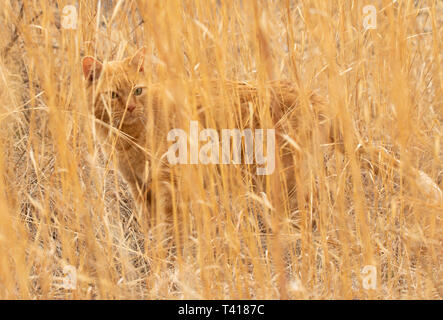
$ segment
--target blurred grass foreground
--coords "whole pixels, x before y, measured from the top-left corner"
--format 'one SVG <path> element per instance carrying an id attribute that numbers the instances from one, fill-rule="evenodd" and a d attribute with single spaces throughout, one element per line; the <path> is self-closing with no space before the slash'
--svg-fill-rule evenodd
<path id="1" fill-rule="evenodd" d="M 0 299 L 417 299 L 443 299 L 443 201 L 440 188 L 443 184 L 443 58 L 443 5 L 441 1 L 383 0 L 358 1 L 290 0 L 273 1 L 237 0 L 128 0 L 124 1 L 0 0 Z M 164 91 L 177 103 L 169 112 L 186 132 L 190 121 L 204 115 L 207 122 L 200 126 L 218 129 L 235 128 L 240 115 L 226 81 L 241 81 L 257 84 L 259 100 L 249 106 L 260 127 L 270 127 L 271 95 L 264 85 L 270 81 L 287 81 L 301 94 L 294 114 L 282 114 L 277 123 L 276 167 L 274 173 L 258 179 L 251 165 L 177 165 L 173 172 L 180 179 L 171 197 L 179 197 L 171 233 L 162 232 L 162 226 L 152 223 L 155 207 L 148 216 L 135 210 L 134 201 L 113 162 L 102 154 L 84 88 L 81 59 L 88 54 L 102 61 L 121 60 L 143 46 L 147 48 L 145 72 L 148 82 L 168 89 Z M 307 96 L 312 91 L 325 100 L 321 118 Z M 325 143 L 321 138 L 325 122 L 330 124 L 333 139 Z M 197 91 L 207 104 L 201 111 L 197 109 L 192 93 Z M 216 93 L 209 83 L 218 82 Z"/>

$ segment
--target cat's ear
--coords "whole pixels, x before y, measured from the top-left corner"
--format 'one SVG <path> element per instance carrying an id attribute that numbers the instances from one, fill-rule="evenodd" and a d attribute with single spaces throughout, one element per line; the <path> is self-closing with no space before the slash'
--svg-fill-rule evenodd
<path id="1" fill-rule="evenodd" d="M 146 52 L 146 47 L 141 47 L 130 59 L 130 64 L 136 67 L 139 72 L 143 72 L 144 70 L 144 63 Z"/>
<path id="2" fill-rule="evenodd" d="M 82 62 L 82 66 L 83 72 L 85 79 L 91 82 L 92 82 L 98 79 L 100 75 L 102 68 L 102 63 L 90 56 L 87 56 L 83 58 Z"/>

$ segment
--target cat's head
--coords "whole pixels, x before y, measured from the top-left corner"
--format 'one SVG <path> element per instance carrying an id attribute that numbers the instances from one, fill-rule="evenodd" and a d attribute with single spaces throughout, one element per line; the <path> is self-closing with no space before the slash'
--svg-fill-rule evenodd
<path id="1" fill-rule="evenodd" d="M 117 61 L 113 61 L 102 63 L 93 57 L 89 56 L 84 57 L 82 63 L 83 72 L 86 82 L 87 89 L 90 97 L 93 101 L 93 111 L 96 118 L 115 127 L 122 125 L 130 125 L 142 119 L 144 114 L 144 107 L 147 103 L 147 89 L 144 74 L 144 66 L 145 47 L 137 51 L 135 55 L 124 60 Z"/>

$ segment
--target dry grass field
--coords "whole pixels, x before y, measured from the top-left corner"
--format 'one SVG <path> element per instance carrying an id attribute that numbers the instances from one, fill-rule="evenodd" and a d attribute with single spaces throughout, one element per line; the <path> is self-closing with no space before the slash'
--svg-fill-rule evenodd
<path id="1" fill-rule="evenodd" d="M 443 299 L 443 158 L 443 1 L 434 0 L 269 0 L 127 0 L 123 1 L 51 0 L 0 0 L 0 299 Z M 105 158 L 97 138 L 83 84 L 82 58 L 88 54 L 104 61 L 124 59 L 143 46 L 147 48 L 145 71 L 148 82 L 162 85 L 175 106 L 168 111 L 176 124 L 187 132 L 190 121 L 204 113 L 207 128 L 238 128 L 239 113 L 225 80 L 255 82 L 260 90 L 257 102 L 249 106 L 260 128 L 273 128 L 270 119 L 270 94 L 264 85 L 271 80 L 288 80 L 301 94 L 294 112 L 278 119 L 275 172 L 258 179 L 251 165 L 176 165 L 172 173 L 179 181 L 172 195 L 174 222 L 169 233 L 155 221 L 156 206 L 148 213 L 134 209 L 134 201 L 112 159 Z M 79 14 L 75 29 L 66 28 L 62 8 L 74 4 Z M 364 5 L 374 5 L 377 15 L 376 29 L 364 29 Z M 313 91 L 324 100 L 320 118 L 307 96 Z M 321 140 L 325 123 L 331 124 L 333 140 Z M 192 93 L 197 91 L 207 104 L 199 111 Z M 205 83 L 219 82 L 217 95 Z M 164 127 L 164 143 L 172 127 Z"/>

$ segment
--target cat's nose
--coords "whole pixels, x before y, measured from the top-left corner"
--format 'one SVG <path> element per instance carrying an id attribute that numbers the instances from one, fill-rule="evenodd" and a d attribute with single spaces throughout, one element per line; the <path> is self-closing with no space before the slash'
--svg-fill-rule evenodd
<path id="1" fill-rule="evenodd" d="M 136 107 L 135 105 L 128 105 L 127 109 L 129 112 L 133 112 Z"/>

